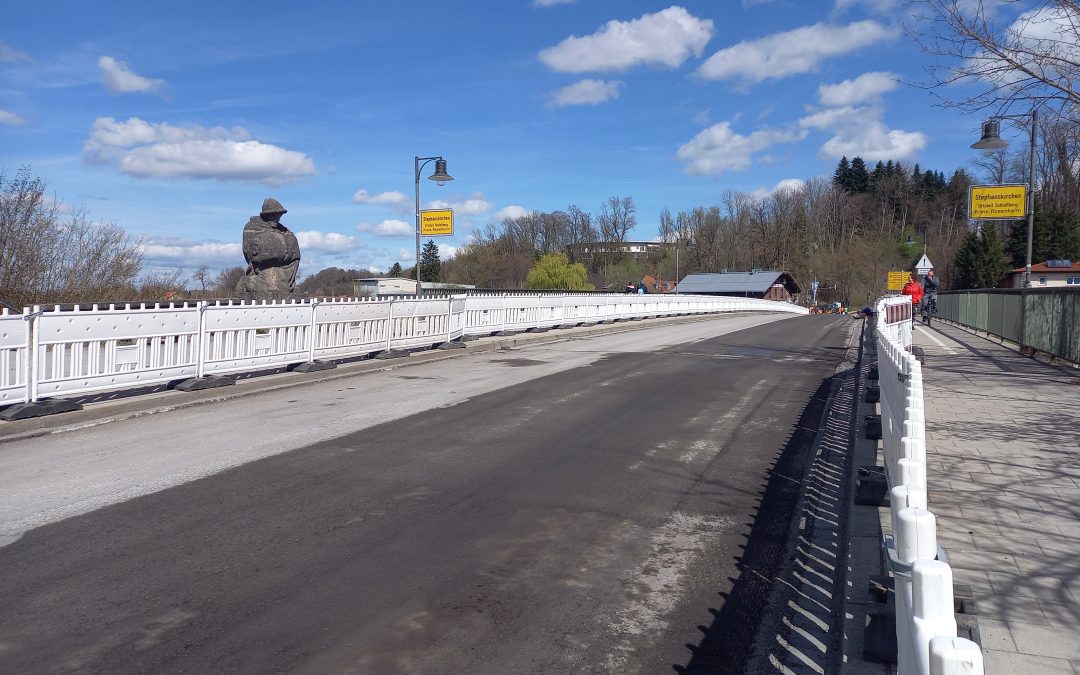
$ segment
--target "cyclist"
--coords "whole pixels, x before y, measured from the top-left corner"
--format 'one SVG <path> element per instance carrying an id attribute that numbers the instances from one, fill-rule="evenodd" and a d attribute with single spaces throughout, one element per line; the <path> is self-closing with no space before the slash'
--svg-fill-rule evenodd
<path id="1" fill-rule="evenodd" d="M 924 322 L 930 324 L 930 318 L 936 311 L 936 303 L 939 285 L 939 281 L 936 276 L 934 270 L 930 269 L 923 281 L 924 303 Z"/>
<path id="2" fill-rule="evenodd" d="M 901 291 L 901 295 L 906 295 L 911 297 L 912 307 L 912 322 L 914 322 L 915 313 L 923 296 L 923 288 L 916 280 L 915 275 L 911 273 L 907 282 L 903 287 Z"/>

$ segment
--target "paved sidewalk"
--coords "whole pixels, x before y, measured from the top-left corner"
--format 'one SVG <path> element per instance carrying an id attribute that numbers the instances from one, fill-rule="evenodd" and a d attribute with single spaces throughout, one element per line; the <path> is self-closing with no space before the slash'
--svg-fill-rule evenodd
<path id="1" fill-rule="evenodd" d="M 929 508 L 937 517 L 940 544 L 946 549 L 956 582 L 973 588 L 987 674 L 1080 673 L 1080 371 L 1044 364 L 955 327 L 937 324 L 930 329 L 918 325 L 913 342 L 925 350 L 924 387 L 926 414 Z"/>

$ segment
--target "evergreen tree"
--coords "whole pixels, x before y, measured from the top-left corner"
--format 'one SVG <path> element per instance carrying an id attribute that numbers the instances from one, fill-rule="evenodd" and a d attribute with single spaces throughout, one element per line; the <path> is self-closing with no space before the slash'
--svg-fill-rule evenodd
<path id="1" fill-rule="evenodd" d="M 1010 269 L 1004 253 L 1003 245 L 996 222 L 989 221 L 983 223 L 980 230 L 970 230 L 957 253 L 955 261 L 957 270 L 959 288 L 994 288 Z"/>
<path id="2" fill-rule="evenodd" d="M 388 276 L 393 277 L 400 277 L 404 274 L 400 263 L 395 262 L 387 272 Z"/>
<path id="3" fill-rule="evenodd" d="M 861 157 L 856 156 L 852 159 L 850 167 L 850 174 L 848 191 L 855 193 L 865 193 L 869 191 L 870 187 L 870 176 L 865 163 Z"/>
<path id="4" fill-rule="evenodd" d="M 1049 259 L 1066 259 L 1075 260 L 1080 258 L 1080 219 L 1077 215 L 1061 211 L 1047 212 L 1043 210 L 1042 200 L 1036 195 L 1035 215 L 1032 242 L 1032 263 L 1036 264 Z M 1026 266 L 1027 236 L 1027 220 L 1019 220 L 1013 222 L 1006 244 L 1006 248 L 1015 268 Z"/>
<path id="5" fill-rule="evenodd" d="M 438 282 L 441 276 L 441 264 L 438 247 L 433 240 L 429 239 L 424 245 L 422 250 L 419 264 L 421 277 L 421 281 Z"/>
<path id="6" fill-rule="evenodd" d="M 851 169 L 847 157 L 843 156 L 838 165 L 833 177 L 833 183 L 840 187 L 850 192 L 851 174 Z"/>

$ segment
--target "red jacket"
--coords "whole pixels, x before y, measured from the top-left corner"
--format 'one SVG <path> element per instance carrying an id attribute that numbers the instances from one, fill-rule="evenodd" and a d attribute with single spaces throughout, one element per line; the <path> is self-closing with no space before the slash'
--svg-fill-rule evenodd
<path id="1" fill-rule="evenodd" d="M 924 293 L 922 286 L 918 282 L 910 281 L 904 285 L 901 292 L 902 294 L 911 296 L 913 305 L 917 305 L 920 303 Z"/>

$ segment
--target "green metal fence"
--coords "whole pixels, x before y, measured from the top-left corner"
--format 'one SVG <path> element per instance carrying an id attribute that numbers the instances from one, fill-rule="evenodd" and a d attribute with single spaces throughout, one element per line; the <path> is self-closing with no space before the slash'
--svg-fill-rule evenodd
<path id="1" fill-rule="evenodd" d="M 942 292 L 938 299 L 938 313 L 941 318 L 1003 338 L 1019 345 L 1076 362 L 1080 362 L 1080 289 L 988 289 Z"/>

